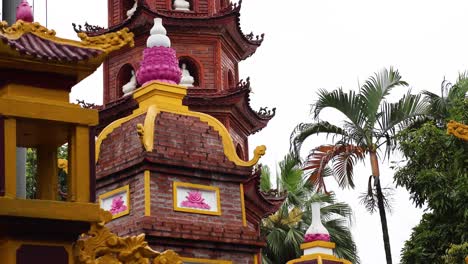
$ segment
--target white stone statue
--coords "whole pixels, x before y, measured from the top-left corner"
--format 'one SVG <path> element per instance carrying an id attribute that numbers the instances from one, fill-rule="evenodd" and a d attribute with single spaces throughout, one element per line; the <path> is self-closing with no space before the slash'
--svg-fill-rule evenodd
<path id="1" fill-rule="evenodd" d="M 129 82 L 122 86 L 122 90 L 124 94 L 124 96 L 126 96 L 130 94 L 134 91 L 137 86 L 136 75 L 135 77 L 135 73 L 132 69 L 131 75 L 132 73 L 132 75 Z"/>
<path id="2" fill-rule="evenodd" d="M 183 62 L 181 70 L 182 72 L 182 77 L 180 82 L 179 85 L 187 87 L 193 87 L 194 79 L 194 77 L 192 77 L 189 71 L 186 67 L 186 64 L 184 63 Z"/>
<path id="3" fill-rule="evenodd" d="M 138 0 L 135 0 L 135 2 L 132 8 L 130 9 L 126 12 L 127 18 L 128 20 L 128 18 L 132 17 L 136 10 L 138 4 Z"/>
<path id="4" fill-rule="evenodd" d="M 174 9 L 174 10 L 181 11 L 190 11 L 190 3 L 188 1 L 184 0 L 174 0 L 174 5 L 173 3 Z"/>

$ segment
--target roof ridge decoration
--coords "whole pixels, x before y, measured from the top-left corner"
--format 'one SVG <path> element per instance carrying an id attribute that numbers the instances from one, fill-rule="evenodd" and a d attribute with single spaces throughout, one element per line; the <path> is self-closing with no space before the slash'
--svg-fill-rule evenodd
<path id="1" fill-rule="evenodd" d="M 7 22 L 5 21 L 0 22 L 0 34 L 9 39 L 14 40 L 21 38 L 24 34 L 31 33 L 40 38 L 60 44 L 68 45 L 81 48 L 97 49 L 109 53 L 128 45 L 133 48 L 134 44 L 133 33 L 130 32 L 128 28 L 124 28 L 116 32 L 113 32 L 98 36 L 89 36 L 83 32 L 77 33 L 82 42 L 73 40 L 56 37 L 56 31 L 48 29 L 37 22 L 31 23 L 19 20 L 9 27 Z"/>

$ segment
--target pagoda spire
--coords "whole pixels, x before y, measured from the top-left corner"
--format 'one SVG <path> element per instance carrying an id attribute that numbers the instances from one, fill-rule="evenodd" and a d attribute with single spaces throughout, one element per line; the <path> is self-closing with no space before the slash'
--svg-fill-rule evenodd
<path id="1" fill-rule="evenodd" d="M 351 264 L 351 262 L 347 260 L 337 258 L 333 253 L 333 249 L 335 248 L 335 243 L 330 242 L 330 236 L 328 231 L 323 225 L 321 221 L 320 206 L 320 202 L 315 202 L 311 204 L 312 210 L 312 222 L 310 226 L 307 230 L 305 236 L 304 242 L 300 248 L 304 250 L 304 254 L 298 259 L 291 260 L 286 264 L 298 264 L 317 263 L 321 264 L 325 262 L 331 264 Z M 317 262 L 310 262 L 315 261 Z"/>
<path id="2" fill-rule="evenodd" d="M 34 20 L 32 9 L 27 0 L 22 0 L 20 4 L 18 5 L 16 13 L 16 20 L 22 20 L 26 22 L 33 22 Z"/>

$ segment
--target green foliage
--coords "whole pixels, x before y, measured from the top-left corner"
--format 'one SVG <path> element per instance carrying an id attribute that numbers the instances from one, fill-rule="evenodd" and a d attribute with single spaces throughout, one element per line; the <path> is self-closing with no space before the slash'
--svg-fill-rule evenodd
<path id="1" fill-rule="evenodd" d="M 298 161 L 292 155 L 288 155 L 279 163 L 278 189 L 287 191 L 287 196 L 285 201 L 278 211 L 274 214 L 262 220 L 261 231 L 262 235 L 266 237 L 267 245 L 263 250 L 263 263 L 269 264 L 284 263 L 292 259 L 298 258 L 303 254 L 300 249 L 300 245 L 303 241 L 305 232 L 310 225 L 311 221 L 311 203 L 317 201 L 322 203 L 321 211 L 323 224 L 329 231 L 331 236 L 331 240 L 336 243 L 336 253 L 339 257 L 350 260 L 354 263 L 359 263 L 355 244 L 348 226 L 352 214 L 352 210 L 347 204 L 337 202 L 333 195 L 315 194 L 314 188 L 298 165 Z M 267 174 L 264 170 L 260 181 L 269 180 Z"/>
<path id="2" fill-rule="evenodd" d="M 465 264 L 465 259 L 468 259 L 468 242 L 466 242 L 460 245 L 453 245 L 453 243 L 447 251 L 447 253 L 443 258 L 445 264 Z"/>
<path id="3" fill-rule="evenodd" d="M 36 192 L 36 188 L 37 162 L 37 153 L 36 149 L 28 148 L 27 147 L 26 154 L 26 197 L 29 199 L 34 199 L 35 197 Z"/>
<path id="4" fill-rule="evenodd" d="M 444 262 L 442 257 L 453 244 L 462 244 L 468 242 L 468 211 L 466 206 L 468 199 L 468 143 L 446 133 L 446 124 L 448 120 L 454 120 L 467 124 L 468 102 L 465 98 L 465 92 L 444 91 L 449 96 L 437 98 L 434 94 L 426 95 L 426 99 L 430 104 L 432 121 L 427 122 L 418 127 L 404 130 L 398 136 L 399 146 L 407 160 L 404 165 L 398 166 L 394 179 L 397 185 L 405 187 L 410 193 L 412 201 L 419 207 L 426 205 L 428 209 L 419 224 L 414 228 L 410 238 L 406 241 L 401 253 L 401 264 L 426 263 L 462 263 L 460 262 L 448 262 L 448 256 Z M 468 83 L 464 79 L 452 87 L 459 89 Z"/>
<path id="5" fill-rule="evenodd" d="M 267 192 L 272 189 L 272 185 L 270 177 L 270 169 L 267 165 L 262 166 L 262 167 L 260 183 L 260 190 L 264 192 Z"/>
<path id="6" fill-rule="evenodd" d="M 371 159 L 372 174 L 369 180 L 367 196 L 365 200 L 366 208 L 372 211 L 378 205 L 383 232 L 383 237 L 387 263 L 392 263 L 385 208 L 385 199 L 380 185 L 377 152 L 384 153 L 383 157 L 389 157 L 396 146 L 395 134 L 399 131 L 418 122 L 423 118 L 427 112 L 426 102 L 421 101 L 421 95 L 414 95 L 409 92 L 398 101 L 394 103 L 387 102 L 386 98 L 393 89 L 400 89 L 408 86 L 397 70 L 390 68 L 381 71 L 369 77 L 359 89 L 359 92 L 349 91 L 347 92 L 340 88 L 331 91 L 323 90 L 318 91 L 318 98 L 312 108 L 313 122 L 299 124 L 294 130 L 291 136 L 291 149 L 298 160 L 302 145 L 306 139 L 313 135 L 324 134 L 333 136 L 333 145 L 323 145 L 316 148 L 311 151 L 305 163 L 305 168 L 310 170 L 311 175 L 310 179 L 326 191 L 323 177 L 333 174 L 341 187 L 354 187 L 353 178 L 353 166 L 355 162 L 363 160 L 368 153 Z M 326 108 L 330 108 L 338 111 L 346 117 L 341 126 L 336 126 L 319 119 L 319 115 Z M 326 173 L 328 163 L 332 169 L 332 173 Z M 370 183 L 374 179 L 374 184 Z"/>
<path id="7" fill-rule="evenodd" d="M 27 148 L 26 153 L 26 196 L 28 199 L 32 199 L 36 198 L 37 186 L 37 150 L 34 148 Z M 67 173 L 61 168 L 58 173 L 58 177 L 60 192 L 66 194 L 67 192 Z M 57 153 L 57 158 L 62 159 L 67 159 L 68 155 L 68 146 L 66 144 L 58 148 Z M 65 200 L 65 197 L 61 196 L 61 200 Z"/>

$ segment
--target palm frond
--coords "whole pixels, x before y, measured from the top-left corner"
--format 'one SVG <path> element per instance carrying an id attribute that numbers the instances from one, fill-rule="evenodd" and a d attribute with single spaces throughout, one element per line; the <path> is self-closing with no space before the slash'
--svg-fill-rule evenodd
<path id="1" fill-rule="evenodd" d="M 312 150 L 308 157 L 303 170 L 311 170 L 312 172 L 308 179 L 316 185 L 319 191 L 323 188 L 326 193 L 326 187 L 323 178 L 323 173 L 328 163 L 332 160 L 333 168 L 333 172 L 341 188 L 350 186 L 348 187 L 354 188 L 353 175 L 353 167 L 356 161 L 364 158 L 365 150 L 360 147 L 348 144 L 344 145 L 336 144 L 338 145 L 322 145 Z"/>
<path id="2" fill-rule="evenodd" d="M 290 152 L 292 153 L 294 158 L 299 159 L 300 153 L 301 148 L 304 141 L 308 138 L 313 135 L 323 134 L 339 136 L 342 138 L 348 136 L 345 130 L 330 123 L 325 121 L 320 121 L 313 123 L 302 123 L 296 126 L 291 134 L 290 138 L 291 148 Z"/>
<path id="3" fill-rule="evenodd" d="M 367 192 L 363 193 L 361 193 L 360 197 L 359 195 L 360 203 L 365 206 L 366 210 L 372 214 L 378 209 L 378 203 L 377 192 L 373 186 L 372 187 L 372 182 L 373 176 L 370 176 L 368 182 L 368 188 Z M 383 200 L 384 208 L 389 211 L 391 212 L 392 208 L 392 198 L 394 194 L 394 190 L 392 188 L 386 187 L 387 188 L 382 188 Z"/>
<path id="4" fill-rule="evenodd" d="M 261 167 L 260 186 L 260 190 L 264 192 L 266 192 L 270 191 L 272 187 L 271 178 L 271 174 L 270 169 L 268 166 L 264 165 Z"/>
<path id="5" fill-rule="evenodd" d="M 357 127 L 361 127 L 365 120 L 364 105 L 360 97 L 354 91 L 344 92 L 342 88 L 339 88 L 329 92 L 326 90 L 322 89 L 318 91 L 318 99 L 313 106 L 312 111 L 315 119 L 317 119 L 321 111 L 326 108 L 332 108 L 337 110 L 343 114 Z"/>
<path id="6" fill-rule="evenodd" d="M 377 117 L 375 116 L 381 103 L 393 88 L 397 86 L 409 86 L 406 82 L 401 79 L 402 78 L 398 71 L 390 67 L 390 70 L 384 69 L 369 78 L 363 85 L 360 90 L 360 95 L 365 105 L 366 109 L 365 113 L 367 118 L 367 127 L 371 129 L 373 128 Z"/>
<path id="7" fill-rule="evenodd" d="M 383 102 L 380 110 L 382 114 L 378 120 L 379 128 L 374 135 L 376 138 L 376 143 L 381 144 L 383 142 L 386 146 L 385 156 L 389 156 L 390 152 L 393 151 L 396 145 L 395 136 L 398 132 L 407 127 L 411 126 L 415 123 L 418 123 L 428 115 L 428 106 L 426 102 L 421 99 L 421 94 L 412 95 L 410 89 L 397 103 L 389 103 Z"/>

